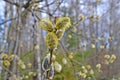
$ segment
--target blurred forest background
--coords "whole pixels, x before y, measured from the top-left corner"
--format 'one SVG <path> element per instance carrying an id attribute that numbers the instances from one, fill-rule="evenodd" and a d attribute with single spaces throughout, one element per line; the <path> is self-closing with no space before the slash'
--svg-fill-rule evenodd
<path id="1" fill-rule="evenodd" d="M 48 49 L 45 42 L 45 37 L 47 33 L 46 31 L 41 29 L 39 23 L 42 18 L 48 18 L 54 22 L 57 17 L 61 17 L 65 16 L 70 17 L 71 21 L 71 25 L 69 29 L 65 31 L 64 35 L 60 40 L 58 48 L 54 52 L 55 57 L 56 57 L 55 61 L 59 62 L 59 66 L 55 69 L 54 77 L 50 80 L 120 80 L 120 43 L 120 0 L 0 0 L 0 57 L 0 80 L 45 80 L 47 79 L 42 79 L 43 71 L 41 67 L 42 66 L 42 62 L 44 58 L 48 52 Z M 11 54 L 14 59 L 10 60 Z M 90 74 L 89 72 L 90 69 Z"/>

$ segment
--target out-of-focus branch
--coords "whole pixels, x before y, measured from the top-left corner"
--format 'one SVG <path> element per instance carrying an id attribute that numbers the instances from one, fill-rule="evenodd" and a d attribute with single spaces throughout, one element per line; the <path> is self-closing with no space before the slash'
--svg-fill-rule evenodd
<path id="1" fill-rule="evenodd" d="M 60 2 L 59 3 L 57 7 L 53 12 L 52 14 L 53 14 L 58 10 L 60 6 L 63 2 L 65 0 L 63 0 Z"/>
<path id="2" fill-rule="evenodd" d="M 0 25 L 3 25 L 8 22 L 12 20 L 14 20 L 18 18 L 19 17 L 14 17 L 16 18 L 11 18 L 0 23 Z"/>
<path id="3" fill-rule="evenodd" d="M 31 4 L 35 3 L 38 3 L 43 1 L 44 0 L 33 1 L 35 0 L 31 1 L 33 0 L 27 0 L 29 1 L 25 4 L 21 6 L 24 7 L 26 10 Z M 8 3 L 16 6 L 17 7 L 19 7 L 19 3 L 13 2 L 9 0 L 2 0 Z"/>
<path id="4" fill-rule="evenodd" d="M 77 63 L 78 65 L 78 62 L 72 59 L 67 58 L 70 60 L 70 61 L 73 68 L 74 73 L 76 77 L 77 80 L 77 77 L 75 68 L 75 64 L 73 63 Z M 64 46 L 62 42 L 60 40 L 60 45 L 65 52 L 66 54 L 64 55 L 68 56 L 69 55 L 68 51 Z M 79 64 L 81 65 L 80 62 Z"/>
<path id="5" fill-rule="evenodd" d="M 2 0 L 8 3 L 16 6 L 19 7 L 19 4 L 11 1 L 9 0 Z"/>

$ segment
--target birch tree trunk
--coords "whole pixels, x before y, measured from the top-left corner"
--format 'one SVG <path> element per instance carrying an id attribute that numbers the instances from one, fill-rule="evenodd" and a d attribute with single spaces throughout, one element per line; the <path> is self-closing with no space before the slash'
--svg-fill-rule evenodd
<path id="1" fill-rule="evenodd" d="M 33 79 L 37 80 L 41 80 L 41 56 L 40 58 L 41 54 L 41 50 L 39 49 L 41 49 L 40 44 L 41 37 L 40 32 L 41 34 L 40 30 L 41 31 L 38 24 L 39 24 L 39 20 L 35 18 L 36 17 L 34 16 L 35 19 L 34 21 L 34 25 L 35 31 L 34 37 L 35 41 L 34 39 L 35 42 L 34 47 L 35 51 L 35 55 L 34 66 L 36 70 L 36 74 L 37 74 L 35 78 Z M 34 15 L 36 14 L 38 13 L 36 12 L 34 12 Z"/>
<path id="2" fill-rule="evenodd" d="M 4 32 L 3 36 L 4 34 L 3 39 L 3 43 L 1 49 L 1 50 L 3 54 L 6 50 L 6 46 L 8 33 L 8 28 L 7 24 L 4 24 Z M 6 3 L 5 10 L 5 20 L 9 19 L 8 18 L 9 8 L 7 5 L 10 5 Z M 8 79 L 7 78 L 7 72 L 5 72 L 4 80 Z M 2 66 L 2 61 L 0 65 Z M 1 56 L 1 55 L 0 54 L 0 56 Z M 2 60 L 2 59 L 1 58 L 1 60 Z M 0 72 L 1 72 L 1 71 L 0 70 Z"/>

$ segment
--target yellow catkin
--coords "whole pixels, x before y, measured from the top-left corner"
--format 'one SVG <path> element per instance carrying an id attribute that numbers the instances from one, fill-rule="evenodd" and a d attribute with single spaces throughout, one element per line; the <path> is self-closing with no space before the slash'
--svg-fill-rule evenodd
<path id="1" fill-rule="evenodd" d="M 68 56 L 71 60 L 73 58 L 73 54 L 75 53 L 71 52 L 70 52 Z"/>
<path id="2" fill-rule="evenodd" d="M 80 71 L 79 74 L 81 77 L 86 78 L 87 77 L 86 73 Z"/>
<path id="3" fill-rule="evenodd" d="M 94 74 L 94 70 L 92 69 L 88 72 L 92 75 Z"/>
<path id="4" fill-rule="evenodd" d="M 105 59 L 109 59 L 110 57 L 111 56 L 107 54 L 105 55 L 104 56 Z"/>
<path id="5" fill-rule="evenodd" d="M 8 59 L 8 54 L 4 53 L 3 55 L 2 53 L 2 59 Z"/>
<path id="6" fill-rule="evenodd" d="M 35 45 L 37 46 L 34 46 L 34 49 L 38 50 L 39 49 L 39 45 Z"/>
<path id="7" fill-rule="evenodd" d="M 58 33 L 56 34 L 58 39 L 60 40 L 62 37 L 64 33 L 63 31 L 58 31 L 60 32 L 56 32 Z"/>
<path id="8" fill-rule="evenodd" d="M 12 61 L 13 60 L 15 56 L 12 54 L 11 56 L 10 54 L 9 60 Z"/>
<path id="9" fill-rule="evenodd" d="M 90 17 L 90 21 L 93 22 L 94 22 L 94 17 L 93 13 Z"/>
<path id="10" fill-rule="evenodd" d="M 32 68 L 32 63 L 28 63 L 27 66 L 28 68 Z"/>
<path id="11" fill-rule="evenodd" d="M 110 63 L 112 63 L 116 60 L 116 56 L 113 54 L 112 54 L 109 60 Z"/>
<path id="12" fill-rule="evenodd" d="M 101 68 L 101 64 L 97 64 L 96 67 L 96 68 L 99 72 Z"/>
<path id="13" fill-rule="evenodd" d="M 98 21 L 100 20 L 100 16 L 98 14 L 96 17 L 97 22 Z"/>
<path id="14" fill-rule="evenodd" d="M 54 65 L 55 71 L 59 73 L 60 71 L 61 73 L 62 67 L 57 61 L 52 65 Z"/>
<path id="15" fill-rule="evenodd" d="M 91 67 L 89 64 L 87 65 L 86 66 L 87 69 L 91 69 Z"/>
<path id="16" fill-rule="evenodd" d="M 102 45 L 101 44 L 100 49 L 104 49 L 105 47 L 106 46 Z"/>
<path id="17" fill-rule="evenodd" d="M 34 3 L 33 6 L 36 11 L 39 7 L 37 3 Z"/>
<path id="18" fill-rule="evenodd" d="M 80 14 L 79 17 L 80 21 L 83 21 L 85 18 L 86 17 L 82 14 Z"/>
<path id="19" fill-rule="evenodd" d="M 91 48 L 95 48 L 95 44 L 91 44 Z"/>
<path id="20" fill-rule="evenodd" d="M 3 63 L 5 67 L 9 67 L 10 66 L 10 62 L 8 60 L 4 60 Z"/>
<path id="21" fill-rule="evenodd" d="M 70 18 L 68 17 L 61 17 L 57 19 L 56 24 L 56 29 L 60 30 L 64 30 L 68 29 L 71 25 Z"/>
<path id="22" fill-rule="evenodd" d="M 46 43 L 47 47 L 52 48 L 52 49 L 57 47 L 58 45 L 58 39 L 55 33 L 51 32 L 49 32 L 46 36 Z"/>
<path id="23" fill-rule="evenodd" d="M 53 26 L 52 22 L 48 19 L 46 18 L 42 18 L 44 19 L 41 19 L 39 24 L 42 29 L 50 32 L 53 31 Z"/>

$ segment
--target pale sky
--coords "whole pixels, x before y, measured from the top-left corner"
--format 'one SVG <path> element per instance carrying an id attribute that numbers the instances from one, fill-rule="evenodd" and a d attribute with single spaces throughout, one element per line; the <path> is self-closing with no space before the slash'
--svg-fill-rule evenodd
<path id="1" fill-rule="evenodd" d="M 2 17 L 3 19 L 4 13 L 5 2 L 1 0 L 0 1 L 0 17 Z"/>

